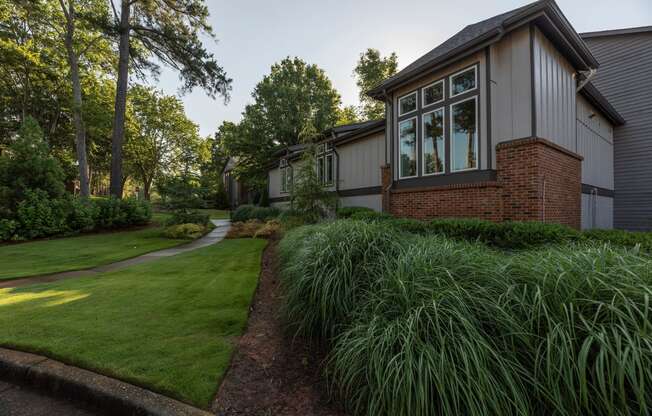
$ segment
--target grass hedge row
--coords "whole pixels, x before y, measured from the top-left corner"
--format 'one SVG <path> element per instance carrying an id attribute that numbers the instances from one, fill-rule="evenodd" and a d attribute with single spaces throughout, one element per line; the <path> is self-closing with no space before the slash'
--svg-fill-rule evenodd
<path id="1" fill-rule="evenodd" d="M 416 235 L 399 231 L 383 222 L 344 220 L 301 228 L 289 232 L 280 244 L 281 274 L 287 302 L 285 314 L 294 332 L 320 340 L 330 347 L 326 374 L 353 415 L 425 416 L 442 414 L 579 415 L 649 414 L 652 404 L 652 307 L 652 259 L 633 250 L 573 243 L 507 253 L 476 242 L 447 238 L 440 234 Z"/>

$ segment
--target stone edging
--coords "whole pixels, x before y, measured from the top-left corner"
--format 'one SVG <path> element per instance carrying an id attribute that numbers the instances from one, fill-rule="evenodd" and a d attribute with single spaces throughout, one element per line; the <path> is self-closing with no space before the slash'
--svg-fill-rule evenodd
<path id="1" fill-rule="evenodd" d="M 0 378 L 13 382 L 33 386 L 50 392 L 57 396 L 86 402 L 110 414 L 141 416 L 212 416 L 211 413 L 148 390 L 105 376 L 38 355 L 4 348 L 0 348 Z"/>

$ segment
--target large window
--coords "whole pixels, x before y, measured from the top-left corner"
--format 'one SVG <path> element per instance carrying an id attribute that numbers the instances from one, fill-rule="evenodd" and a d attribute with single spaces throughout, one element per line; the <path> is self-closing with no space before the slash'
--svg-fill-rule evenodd
<path id="1" fill-rule="evenodd" d="M 334 156 L 331 150 L 330 150 L 324 145 L 320 145 L 317 149 L 317 164 L 318 176 L 321 183 L 326 186 L 331 186 L 334 182 Z"/>
<path id="2" fill-rule="evenodd" d="M 287 165 L 287 161 L 282 161 L 282 164 L 280 168 L 281 178 L 280 183 L 281 181 L 281 192 L 286 193 L 291 191 L 293 182 L 292 167 Z"/>
<path id="3" fill-rule="evenodd" d="M 474 90 L 477 85 L 476 70 L 476 66 L 466 69 L 450 76 L 450 96 L 454 97 L 468 91 Z"/>
<path id="4" fill-rule="evenodd" d="M 417 91 L 414 92 L 400 98 L 399 99 L 399 116 L 400 116 L 416 111 L 417 107 Z"/>
<path id="5" fill-rule="evenodd" d="M 399 122 L 399 147 L 400 151 L 399 158 L 399 176 L 402 178 L 412 177 L 417 175 L 417 118 L 416 117 Z"/>
<path id="6" fill-rule="evenodd" d="M 451 125 L 452 171 L 459 171 L 477 168 L 477 149 L 478 145 L 477 122 L 477 98 L 474 97 L 452 105 L 451 106 Z"/>
<path id="7" fill-rule="evenodd" d="M 326 163 L 325 184 L 328 185 L 332 185 L 334 181 L 334 158 L 332 153 L 326 155 Z"/>
<path id="8" fill-rule="evenodd" d="M 427 175 L 443 173 L 444 169 L 445 150 L 444 145 L 444 108 L 423 114 L 423 174 Z"/>

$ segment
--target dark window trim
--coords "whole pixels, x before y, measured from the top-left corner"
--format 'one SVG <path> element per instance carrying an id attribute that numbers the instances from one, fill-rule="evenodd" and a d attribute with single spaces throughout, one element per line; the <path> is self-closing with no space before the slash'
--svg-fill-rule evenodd
<path id="1" fill-rule="evenodd" d="M 408 116 L 412 115 L 413 113 L 418 112 L 420 108 L 419 101 L 420 96 L 417 88 L 417 90 L 412 91 L 402 95 L 402 96 L 398 97 L 397 102 L 397 111 L 399 115 L 399 117 Z M 415 101 L 415 109 L 405 113 L 401 114 L 401 100 L 411 95 L 415 95 L 416 96 Z"/>
<path id="2" fill-rule="evenodd" d="M 355 196 L 376 195 L 380 195 L 382 192 L 382 186 L 376 186 L 374 187 L 370 187 L 340 190 L 337 192 L 339 196 L 344 197 Z"/>

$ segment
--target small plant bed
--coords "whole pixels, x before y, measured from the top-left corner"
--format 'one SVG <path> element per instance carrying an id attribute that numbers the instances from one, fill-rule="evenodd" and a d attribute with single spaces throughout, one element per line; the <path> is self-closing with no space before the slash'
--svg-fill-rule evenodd
<path id="1" fill-rule="evenodd" d="M 437 223 L 438 228 L 452 231 L 419 233 L 414 224 L 410 224 L 406 233 L 383 219 L 379 221 L 344 220 L 298 228 L 287 233 L 279 245 L 280 273 L 285 303 L 284 314 L 292 333 L 327 347 L 325 375 L 351 414 L 375 416 L 516 414 L 521 415 L 580 415 L 647 414 L 652 406 L 652 355 L 651 333 L 652 259 L 639 250 L 583 239 L 566 239 L 564 229 L 514 224 L 496 230 L 477 223 L 471 227 Z M 510 235 L 528 236 L 527 245 Z M 464 234 L 457 238 L 446 237 L 447 233 Z M 466 239 L 466 234 L 483 236 Z"/>
<path id="2" fill-rule="evenodd" d="M 173 257 L 93 277 L 62 281 L 50 284 L 0 290 L 0 345 L 43 355 L 135 384 L 200 407 L 209 407 L 234 349 L 233 339 L 241 334 L 246 324 L 250 304 L 259 276 L 262 252 L 266 244 L 265 240 L 242 239 L 227 241 Z"/>
<path id="3" fill-rule="evenodd" d="M 336 404 L 328 402 L 326 394 L 327 388 L 320 373 L 322 365 L 323 352 L 315 348 L 306 340 L 299 337 L 293 338 L 285 332 L 280 316 L 282 305 L 282 298 L 275 265 L 276 255 L 276 243 L 272 242 L 264 252 L 259 286 L 253 300 L 246 331 L 237 343 L 237 349 L 214 402 L 212 410 L 222 416 L 345 416 L 344 412 L 340 410 Z"/>
<path id="4" fill-rule="evenodd" d="M 146 253 L 176 246 L 188 242 L 189 238 L 168 238 L 164 236 L 162 227 L 150 227 L 137 230 L 95 234 L 30 242 L 20 244 L 0 246 L 0 280 L 17 278 L 90 268 L 138 256 Z"/>

